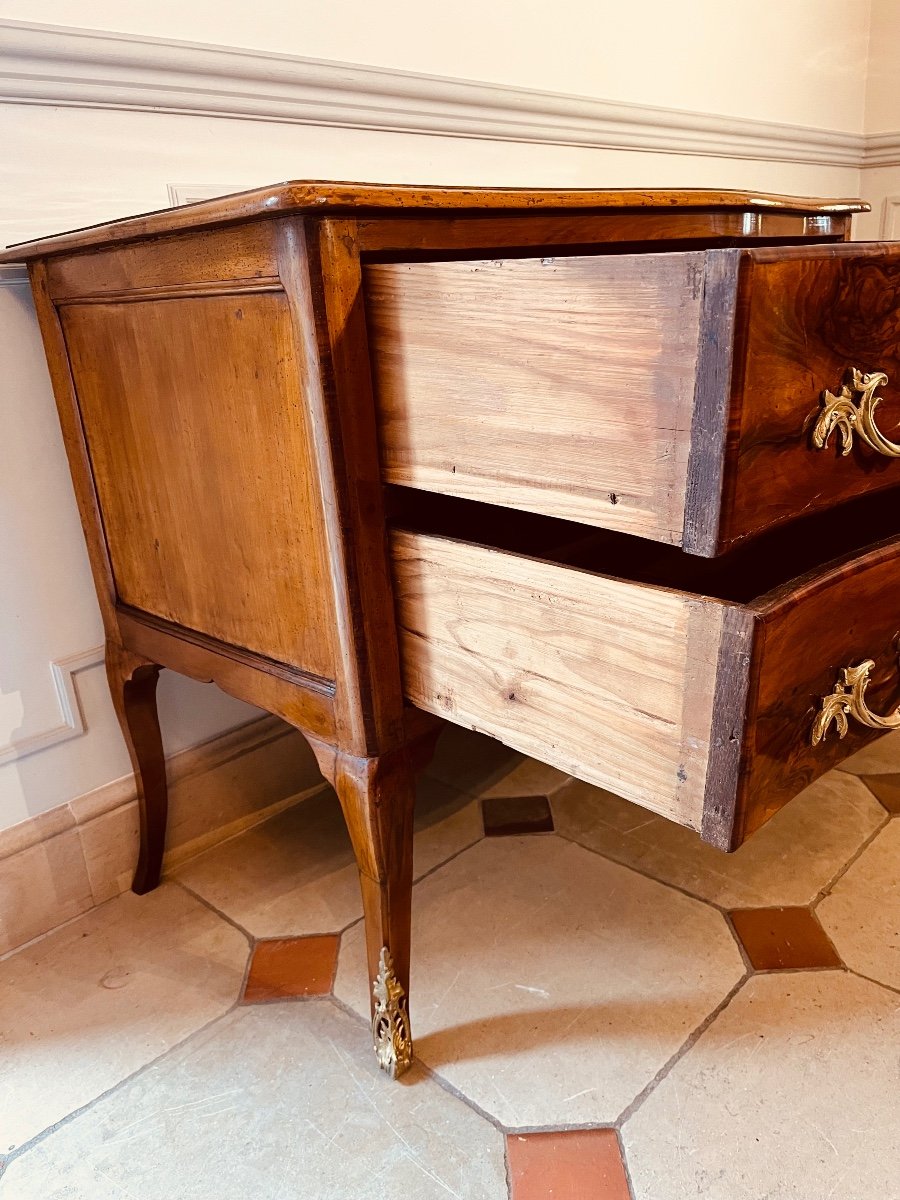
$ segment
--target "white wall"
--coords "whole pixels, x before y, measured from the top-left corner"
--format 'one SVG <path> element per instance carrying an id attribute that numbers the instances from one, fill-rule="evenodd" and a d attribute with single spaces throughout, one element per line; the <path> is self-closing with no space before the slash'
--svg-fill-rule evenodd
<path id="1" fill-rule="evenodd" d="M 760 0 L 751 7 L 719 0 L 630 0 L 553 0 L 454 0 L 454 4 L 425 0 L 326 0 L 305 1 L 257 0 L 252 4 L 203 0 L 45 0 L 1 0 L 0 17 L 127 32 L 383 66 L 635 102 L 851 130 L 862 130 L 870 0 Z"/>
<path id="2" fill-rule="evenodd" d="M 873 142 L 883 146 L 882 154 L 888 161 L 888 165 L 866 167 L 862 173 L 862 188 L 873 209 L 871 215 L 859 221 L 859 237 L 900 239 L 900 3 L 896 0 L 873 0 L 871 15 L 871 49 L 866 91 L 865 128 Z"/>
<path id="3" fill-rule="evenodd" d="M 208 0 L 137 2 L 42 0 L 41 21 L 332 58 L 663 106 L 860 132 L 864 115 L 869 3 L 840 0 L 759 0 L 752 13 L 714 0 L 686 4 L 564 0 L 549 7 L 519 0 L 458 0 L 455 7 L 426 0 L 413 6 L 369 3 L 214 5 Z M 0 244 L 166 205 L 171 183 L 209 192 L 300 177 L 545 186 L 728 186 L 802 194 L 854 195 L 859 187 L 859 168 L 828 161 L 803 163 L 413 134 L 100 108 L 8 104 L 0 106 Z M 62 721 L 49 664 L 83 655 L 100 642 L 100 625 L 40 346 L 26 289 L 0 285 L 0 368 L 6 419 L 0 492 L 0 745 L 25 740 L 27 750 Z M 46 810 L 128 771 L 100 666 L 85 666 L 74 675 L 87 730 L 0 767 L 0 828 Z M 170 676 L 161 688 L 165 736 L 169 750 L 196 742 L 255 714 L 214 690 Z M 24 0 L 0 0 L 0 19 L 35 20 L 35 5 Z"/>

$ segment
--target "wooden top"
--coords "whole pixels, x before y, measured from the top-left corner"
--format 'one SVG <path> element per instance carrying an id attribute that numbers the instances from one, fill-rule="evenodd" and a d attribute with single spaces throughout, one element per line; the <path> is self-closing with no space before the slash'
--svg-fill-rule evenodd
<path id="1" fill-rule="evenodd" d="M 401 186 L 321 181 L 293 181 L 119 220 L 15 245 L 0 254 L 0 264 L 17 263 L 54 254 L 192 229 L 201 229 L 264 216 L 295 212 L 321 214 L 371 211 L 384 216 L 393 210 L 512 210 L 697 209 L 740 210 L 750 212 L 777 210 L 803 214 L 850 214 L 869 211 L 869 205 L 857 199 L 820 199 L 728 190 L 646 190 L 540 189 Z"/>

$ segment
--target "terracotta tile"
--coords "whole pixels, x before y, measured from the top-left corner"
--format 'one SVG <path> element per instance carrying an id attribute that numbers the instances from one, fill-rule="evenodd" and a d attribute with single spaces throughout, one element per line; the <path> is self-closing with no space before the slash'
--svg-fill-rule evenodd
<path id="1" fill-rule="evenodd" d="M 733 910 L 730 915 L 739 938 L 754 968 L 758 970 L 793 969 L 842 966 L 841 960 L 814 913 L 804 906 Z"/>
<path id="2" fill-rule="evenodd" d="M 512 1200 L 629 1200 L 629 1190 L 616 1133 L 610 1129 L 506 1135 Z"/>
<path id="3" fill-rule="evenodd" d="M 554 826 L 548 798 L 542 795 L 513 796 L 501 796 L 486 798 L 482 801 L 482 809 L 485 835 L 491 837 L 553 832 Z"/>
<path id="4" fill-rule="evenodd" d="M 900 814 L 900 774 L 862 775 L 862 780 L 870 789 L 885 809 L 893 815 Z"/>
<path id="5" fill-rule="evenodd" d="M 243 1003 L 257 1003 L 283 999 L 327 994 L 331 991 L 336 965 L 339 940 L 337 935 L 316 936 L 265 940 L 257 943 L 253 954 L 243 999 Z"/>

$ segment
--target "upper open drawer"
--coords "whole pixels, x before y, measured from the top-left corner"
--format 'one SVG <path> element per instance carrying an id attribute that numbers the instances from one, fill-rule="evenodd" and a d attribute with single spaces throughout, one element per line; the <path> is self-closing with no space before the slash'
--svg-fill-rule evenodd
<path id="1" fill-rule="evenodd" d="M 504 505 L 631 533 L 709 557 L 774 524 L 900 482 L 900 447 L 893 440 L 900 413 L 900 246 L 878 243 L 471 261 L 370 264 L 366 270 L 366 294 L 384 474 L 388 482 Z"/>

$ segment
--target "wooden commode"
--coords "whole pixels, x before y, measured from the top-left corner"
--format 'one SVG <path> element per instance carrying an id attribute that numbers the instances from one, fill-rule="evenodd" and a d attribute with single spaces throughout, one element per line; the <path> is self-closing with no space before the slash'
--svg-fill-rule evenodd
<path id="1" fill-rule="evenodd" d="M 395 1076 L 411 1063 L 408 1010 L 414 783 L 444 719 L 473 728 L 685 825 L 722 850 L 732 849 L 808 783 L 900 720 L 900 507 L 900 434 L 900 245 L 848 242 L 851 216 L 865 204 L 727 192 L 525 191 L 297 182 L 108 224 L 10 248 L 0 262 L 27 262 L 104 622 L 109 682 L 141 793 L 141 850 L 133 887 L 143 893 L 159 883 L 166 824 L 165 766 L 154 693 L 162 666 L 205 681 L 280 716 L 304 733 L 340 799 L 360 868 L 377 1058 Z"/>

